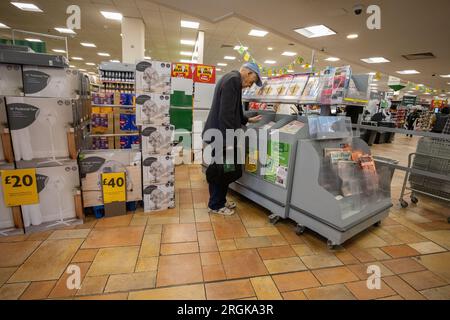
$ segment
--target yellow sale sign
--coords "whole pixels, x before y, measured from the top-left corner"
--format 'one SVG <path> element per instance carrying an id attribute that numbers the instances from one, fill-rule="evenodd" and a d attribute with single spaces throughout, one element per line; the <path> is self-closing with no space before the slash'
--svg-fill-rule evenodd
<path id="1" fill-rule="evenodd" d="M 124 171 L 119 173 L 106 173 L 102 174 L 102 182 L 103 198 L 104 204 L 115 202 L 126 202 L 126 186 L 125 175 Z"/>
<path id="2" fill-rule="evenodd" d="M 37 190 L 36 169 L 19 169 L 15 170 L 1 170 L 1 181 L 4 192 L 4 197 L 5 205 L 9 207 L 34 204 L 39 203 L 38 188 Z"/>

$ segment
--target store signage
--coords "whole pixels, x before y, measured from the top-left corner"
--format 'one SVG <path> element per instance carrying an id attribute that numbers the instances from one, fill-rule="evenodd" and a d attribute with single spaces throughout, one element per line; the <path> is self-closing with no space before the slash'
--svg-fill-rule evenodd
<path id="1" fill-rule="evenodd" d="M 215 83 L 216 73 L 215 67 L 214 66 L 204 65 L 197 65 L 195 66 L 194 77 L 194 82 L 210 83 L 213 84 Z"/>
<path id="2" fill-rule="evenodd" d="M 406 105 L 404 106 L 411 105 L 415 105 L 416 103 L 416 101 L 417 97 L 415 96 L 403 96 L 402 101 L 402 105 Z"/>
<path id="3" fill-rule="evenodd" d="M 1 183 L 4 191 L 5 205 L 9 207 L 35 204 L 39 203 L 39 199 L 36 176 L 36 169 L 23 169 L 19 170 L 1 170 Z"/>
<path id="4" fill-rule="evenodd" d="M 125 175 L 124 171 L 119 173 L 106 173 L 102 174 L 102 182 L 103 200 L 104 204 L 116 202 L 126 202 L 126 186 Z"/>
<path id="5" fill-rule="evenodd" d="M 192 72 L 191 65 L 188 63 L 173 63 L 172 66 L 172 77 L 179 77 L 192 79 Z"/>

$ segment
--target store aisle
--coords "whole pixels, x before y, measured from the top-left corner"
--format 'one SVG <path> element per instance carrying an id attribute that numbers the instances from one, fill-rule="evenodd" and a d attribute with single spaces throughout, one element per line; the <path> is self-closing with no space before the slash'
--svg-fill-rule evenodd
<path id="1" fill-rule="evenodd" d="M 62 230 L 37 233 L 29 235 L 0 238 L 0 299 L 43 299 L 50 298 L 103 299 L 450 299 L 450 225 L 445 221 L 450 212 L 447 205 L 421 197 L 419 204 L 403 209 L 399 207 L 397 199 L 401 187 L 402 173 L 397 172 L 393 181 L 393 208 L 380 227 L 372 227 L 333 251 L 328 251 L 325 239 L 309 231 L 300 236 L 295 235 L 293 222 L 283 221 L 274 226 L 267 221 L 268 212 L 255 204 L 237 195 L 232 196 L 238 204 L 237 214 L 230 217 L 208 215 L 206 207 L 208 191 L 200 166 L 182 166 L 176 168 L 176 208 L 155 214 L 136 213 L 118 217 L 90 221 L 83 225 Z M 396 158 L 403 162 L 408 153 L 414 151 L 416 141 L 398 136 L 393 144 L 375 145 L 372 150 L 375 154 Z M 380 266 L 382 279 L 380 290 L 370 290 L 366 288 L 367 268 L 370 264 Z M 76 265 L 81 269 L 82 289 L 68 289 L 66 284 L 70 275 L 65 272 L 68 265 Z"/>

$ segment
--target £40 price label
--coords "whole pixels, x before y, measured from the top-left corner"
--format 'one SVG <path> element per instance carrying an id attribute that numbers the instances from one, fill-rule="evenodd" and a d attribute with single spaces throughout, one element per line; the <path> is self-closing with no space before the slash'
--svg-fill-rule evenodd
<path id="1" fill-rule="evenodd" d="M 34 204 L 39 203 L 39 199 L 36 180 L 36 169 L 21 169 L 19 170 L 5 170 L 1 171 L 1 176 L 2 186 L 4 190 L 5 203 L 8 207 Z"/>
<path id="2" fill-rule="evenodd" d="M 104 203 L 121 202 L 126 201 L 126 189 L 125 172 L 119 173 L 108 173 L 102 174 L 102 183 L 103 197 Z"/>

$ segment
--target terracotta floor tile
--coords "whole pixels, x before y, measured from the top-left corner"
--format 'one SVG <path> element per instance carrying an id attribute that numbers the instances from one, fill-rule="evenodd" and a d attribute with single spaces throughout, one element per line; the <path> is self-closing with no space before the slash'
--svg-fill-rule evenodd
<path id="1" fill-rule="evenodd" d="M 198 222 L 197 221 L 196 226 L 197 231 L 211 231 L 213 230 L 212 225 L 210 222 Z"/>
<path id="2" fill-rule="evenodd" d="M 286 245 L 288 246 L 280 246 L 264 248 L 259 248 L 258 251 L 259 254 L 263 260 L 274 259 L 280 258 L 295 257 L 296 256 L 296 252 L 291 248 L 293 247 Z"/>
<path id="3" fill-rule="evenodd" d="M 106 294 L 90 296 L 84 296 L 76 297 L 73 299 L 80 300 L 123 300 L 127 300 L 129 294 L 127 293 L 116 293 L 114 294 Z"/>
<path id="4" fill-rule="evenodd" d="M 197 233 L 198 235 L 198 239 L 200 250 L 200 252 L 214 252 L 218 251 L 218 248 L 217 243 L 214 236 L 214 232 L 212 231 L 202 231 Z"/>
<path id="5" fill-rule="evenodd" d="M 355 257 L 361 262 L 363 263 L 375 261 L 377 260 L 373 255 L 372 256 L 368 250 L 369 249 L 363 249 L 356 247 L 352 248 L 349 248 L 348 251 L 350 253 Z"/>
<path id="6" fill-rule="evenodd" d="M 434 243 L 434 242 L 429 241 L 427 242 L 423 242 L 408 244 L 408 246 L 409 246 L 417 251 L 421 254 L 429 254 L 441 252 L 445 252 L 447 250 L 440 246 Z"/>
<path id="7" fill-rule="evenodd" d="M 64 272 L 63 274 L 56 283 L 49 295 L 48 298 L 53 299 L 59 299 L 71 297 L 75 296 L 77 290 L 76 288 L 68 287 L 68 282 L 69 278 L 73 273 Z M 79 263 L 75 264 L 80 268 L 80 277 L 81 285 L 86 275 L 91 264 L 89 263 Z M 69 283 L 73 283 L 71 280 Z"/>
<path id="8" fill-rule="evenodd" d="M 350 282 L 359 280 L 357 276 L 350 271 L 347 267 L 335 267 L 331 268 L 316 270 L 312 271 L 316 278 L 324 285 L 339 284 L 339 283 Z"/>
<path id="9" fill-rule="evenodd" d="M 272 246 L 280 246 L 289 245 L 289 244 L 286 240 L 282 235 L 270 235 L 272 236 L 268 236 L 272 244 Z"/>
<path id="10" fill-rule="evenodd" d="M 425 267 L 420 264 L 415 260 L 412 258 L 399 258 L 401 259 L 387 260 L 383 261 L 383 264 L 389 268 L 390 270 L 396 274 L 399 274 L 413 272 L 424 270 L 426 269 Z"/>
<path id="11" fill-rule="evenodd" d="M 369 266 L 375 265 L 379 267 L 380 269 L 381 277 L 384 277 L 393 275 L 393 272 L 382 263 L 380 262 L 370 262 L 370 263 L 354 265 L 349 265 L 348 268 L 361 280 L 366 280 L 373 272 L 368 269 Z"/>
<path id="12" fill-rule="evenodd" d="M 289 257 L 287 258 L 282 258 L 276 259 L 264 260 L 264 263 L 270 274 L 272 274 L 290 272 L 306 270 L 307 269 L 299 257 Z"/>
<path id="13" fill-rule="evenodd" d="M 96 256 L 88 273 L 88 276 L 96 276 L 114 274 L 129 273 L 134 272 L 137 259 L 139 251 L 139 247 L 135 246 L 131 246 L 129 247 L 105 248 L 99 250 L 98 254 Z"/>
<path id="14" fill-rule="evenodd" d="M 375 234 L 371 232 L 366 231 L 359 234 L 351 240 L 357 247 L 364 248 L 369 248 L 382 247 L 388 245 L 384 240 Z"/>
<path id="15" fill-rule="evenodd" d="M 393 295 L 395 296 L 391 296 L 383 298 L 375 299 L 378 300 L 405 300 L 399 295 Z"/>
<path id="16" fill-rule="evenodd" d="M 428 271 L 422 271 L 404 274 L 399 276 L 404 280 L 416 290 L 423 290 L 432 288 L 446 285 L 447 283 L 446 281 L 433 273 L 427 270 Z"/>
<path id="17" fill-rule="evenodd" d="M 50 240 L 67 239 L 83 239 L 87 237 L 91 230 L 89 229 L 76 229 L 72 230 L 57 230 L 52 233 L 48 239 Z"/>
<path id="18" fill-rule="evenodd" d="M 272 246 L 272 243 L 268 237 L 264 236 L 259 236 L 257 237 L 236 238 L 235 241 L 237 249 L 246 249 L 255 248 L 268 247 Z"/>
<path id="19" fill-rule="evenodd" d="M 280 235 L 280 234 L 279 230 L 275 227 L 264 227 L 260 228 L 247 228 L 247 231 L 250 237 L 267 236 L 269 236 Z"/>
<path id="20" fill-rule="evenodd" d="M 41 243 L 41 241 L 25 241 L 21 242 L 16 242 L 0 243 L 0 257 L 1 255 L 0 263 L 0 267 L 7 267 L 20 266 L 36 249 Z"/>
<path id="21" fill-rule="evenodd" d="M 261 277 L 251 278 L 250 280 L 255 292 L 258 299 L 259 300 L 282 300 L 282 297 L 279 292 L 274 282 L 270 276 L 264 276 L 266 277 Z"/>
<path id="22" fill-rule="evenodd" d="M 299 290 L 300 291 L 295 291 L 285 292 L 281 293 L 282 296 L 284 300 L 308 300 L 306 296 L 303 291 Z"/>
<path id="23" fill-rule="evenodd" d="M 29 285 L 28 281 L 27 283 L 23 283 L 7 284 L 3 285 L 0 289 L 0 300 L 15 300 L 19 299 L 19 298 Z"/>
<path id="24" fill-rule="evenodd" d="M 161 244 L 161 250 L 160 254 L 163 255 L 183 254 L 184 253 L 194 253 L 199 252 L 199 247 L 198 242 L 187 242 L 183 243 L 173 243 Z"/>
<path id="25" fill-rule="evenodd" d="M 379 248 L 369 248 L 371 249 L 367 249 L 367 252 L 377 260 L 390 260 L 391 258 L 391 257 Z"/>
<path id="26" fill-rule="evenodd" d="M 280 232 L 289 244 L 293 245 L 297 244 L 301 244 L 304 243 L 304 242 L 301 237 L 296 234 L 295 231 L 295 226 L 294 226 L 290 224 L 278 224 L 276 227 Z"/>
<path id="27" fill-rule="evenodd" d="M 51 230 L 46 231 L 38 232 L 29 235 L 27 239 L 27 241 L 44 241 L 55 231 Z"/>
<path id="28" fill-rule="evenodd" d="M 128 215 L 124 215 L 115 217 L 109 217 L 100 219 L 95 226 L 96 230 L 98 228 L 112 228 L 129 226 L 133 216 L 132 214 L 126 214 Z"/>
<path id="29" fill-rule="evenodd" d="M 347 283 L 345 285 L 352 293 L 357 299 L 362 300 L 368 300 L 381 298 L 395 295 L 396 293 L 382 280 L 380 280 L 381 288 L 379 289 L 369 289 L 365 280 L 357 282 Z"/>
<path id="30" fill-rule="evenodd" d="M 398 258 L 415 256 L 420 255 L 420 253 L 414 249 L 406 245 L 398 245 L 394 246 L 390 246 L 382 247 L 381 249 L 392 257 L 394 258 Z"/>
<path id="31" fill-rule="evenodd" d="M 196 208 L 194 209 L 195 221 L 198 223 L 209 222 L 211 221 L 210 216 L 207 209 L 205 208 Z"/>
<path id="32" fill-rule="evenodd" d="M 139 254 L 139 257 L 146 258 L 159 256 L 160 252 L 161 242 L 161 234 L 145 234 L 143 238 Z"/>
<path id="33" fill-rule="evenodd" d="M 194 210 L 192 209 L 180 209 L 180 223 L 184 224 L 189 223 L 195 223 L 195 217 Z"/>
<path id="34" fill-rule="evenodd" d="M 310 269 L 314 269 L 321 268 L 337 266 L 343 265 L 341 261 L 333 254 L 328 254 L 326 255 L 317 255 L 305 256 L 301 257 L 301 259 L 306 266 Z"/>
<path id="35" fill-rule="evenodd" d="M 349 290 L 342 284 L 337 284 L 315 288 L 305 289 L 304 293 L 309 300 L 355 300 L 355 298 Z"/>
<path id="36" fill-rule="evenodd" d="M 225 281 L 221 282 L 209 283 L 205 284 L 206 294 L 208 300 L 221 300 L 238 299 L 242 298 L 251 297 L 255 295 L 255 293 L 251 284 L 250 280 L 247 279 L 245 280 Z"/>
<path id="37" fill-rule="evenodd" d="M 0 268 L 0 287 L 5 283 L 8 281 L 8 280 L 14 273 L 17 269 L 16 267 L 6 267 L 4 268 Z"/>
<path id="38" fill-rule="evenodd" d="M 63 239 L 61 240 L 46 240 L 25 262 L 14 274 L 9 281 L 12 282 L 39 281 L 59 279 L 62 274 L 80 246 L 84 239 Z"/>
<path id="39" fill-rule="evenodd" d="M 230 239 L 228 240 L 217 240 L 217 244 L 219 252 L 220 251 L 225 251 L 236 250 L 237 248 L 234 239 Z"/>
<path id="40" fill-rule="evenodd" d="M 410 286 L 398 276 L 389 276 L 382 279 L 394 290 L 403 298 L 407 300 L 422 300 L 424 299 L 423 295 L 422 295 Z"/>
<path id="41" fill-rule="evenodd" d="M 20 300 L 37 300 L 46 299 L 54 287 L 56 283 L 56 279 L 51 281 L 33 282 L 32 282 L 20 297 Z"/>
<path id="42" fill-rule="evenodd" d="M 110 275 L 104 291 L 105 293 L 109 293 L 121 291 L 126 291 L 146 289 L 154 288 L 156 280 L 156 271 L 149 272 L 145 272 L 122 274 L 114 275 Z"/>
<path id="43" fill-rule="evenodd" d="M 144 234 L 162 234 L 162 224 L 154 224 L 150 225 L 147 225 L 145 230 Z"/>
<path id="44" fill-rule="evenodd" d="M 94 229 L 89 235 L 83 244 L 82 249 L 101 248 L 112 247 L 131 246 L 140 245 L 141 243 L 144 230 L 144 226 L 134 226 L 132 227 L 106 228 Z"/>
<path id="45" fill-rule="evenodd" d="M 222 263 L 219 252 L 209 252 L 205 253 L 200 253 L 202 265 L 203 266 L 217 265 L 222 264 Z"/>
<path id="46" fill-rule="evenodd" d="M 106 276 L 85 277 L 82 284 L 81 288 L 77 291 L 76 295 L 80 296 L 81 295 L 91 295 L 102 294 L 109 276 L 104 275 Z"/>
<path id="47" fill-rule="evenodd" d="M 222 221 L 212 222 L 216 240 L 224 240 L 228 239 L 248 237 L 248 235 L 244 226 L 240 220 L 224 220 Z"/>
<path id="48" fill-rule="evenodd" d="M 319 282 L 310 271 L 301 271 L 303 272 L 298 272 L 276 275 L 272 276 L 272 277 L 276 284 L 280 292 L 299 290 L 314 287 L 320 286 Z"/>
<path id="49" fill-rule="evenodd" d="M 157 271 L 159 257 L 139 257 L 136 266 L 135 272 Z"/>
<path id="50" fill-rule="evenodd" d="M 132 226 L 146 226 L 147 224 L 148 217 L 140 216 L 136 216 L 134 215 L 129 225 Z"/>
<path id="51" fill-rule="evenodd" d="M 341 251 L 343 252 L 336 252 L 335 254 L 336 256 L 343 264 L 348 265 L 355 264 L 359 264 L 359 260 L 354 257 L 350 252 L 346 251 Z"/>
<path id="52" fill-rule="evenodd" d="M 18 234 L 20 235 L 6 236 L 1 236 L 0 239 L 0 243 L 18 242 L 26 241 L 29 237 L 29 235 L 25 234 Z"/>
<path id="53" fill-rule="evenodd" d="M 182 255 L 160 256 L 159 261 L 157 278 L 156 287 L 194 283 L 203 281 L 201 263 L 199 254 L 182 254 Z"/>
<path id="54" fill-rule="evenodd" d="M 77 251 L 77 252 L 73 258 L 71 263 L 89 262 L 93 261 L 98 251 L 98 249 L 84 249 Z"/>
<path id="55" fill-rule="evenodd" d="M 264 275 L 269 274 L 264 264 L 258 254 L 256 249 L 243 249 L 245 250 L 225 251 L 220 252 L 221 257 L 224 268 L 228 279 L 250 277 Z"/>
<path id="56" fill-rule="evenodd" d="M 162 288 L 140 291 L 130 292 L 128 299 L 131 300 L 205 300 L 205 289 L 203 284 L 194 284 L 196 285 L 175 286 L 177 287 Z"/>
<path id="57" fill-rule="evenodd" d="M 426 267 L 426 268 L 450 283 L 450 252 L 444 252 L 446 253 L 441 253 L 428 255 L 420 257 L 419 263 Z"/>
<path id="58" fill-rule="evenodd" d="M 202 266 L 203 273 L 203 277 L 205 282 L 209 281 L 213 281 L 226 280 L 226 275 L 222 264 L 217 264 L 215 265 L 206 265 Z"/>
<path id="59" fill-rule="evenodd" d="M 197 233 L 195 223 L 189 224 L 168 224 L 163 226 L 162 239 L 162 243 L 190 242 L 197 241 Z"/>
<path id="60" fill-rule="evenodd" d="M 180 221 L 179 217 L 157 217 L 149 216 L 147 222 L 147 226 L 150 225 L 154 225 L 173 224 L 179 224 Z"/>
<path id="61" fill-rule="evenodd" d="M 428 299 L 431 300 L 450 300 L 450 285 L 447 285 L 447 286 L 429 289 L 425 290 L 419 292 Z"/>
<path id="62" fill-rule="evenodd" d="M 316 254 L 317 253 L 313 252 L 307 244 L 297 244 L 295 245 L 291 245 L 291 246 L 298 256 L 302 257 L 303 256 L 307 256 Z"/>

